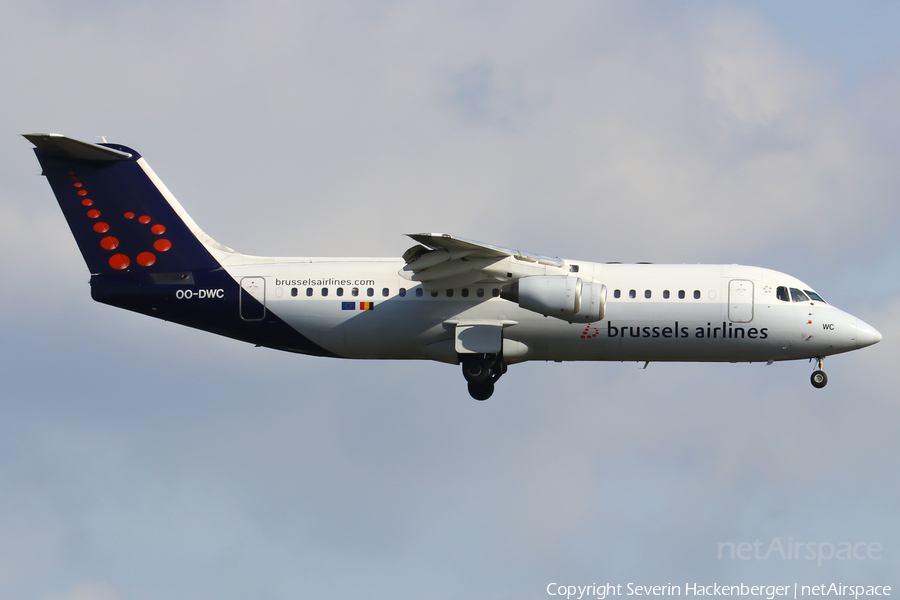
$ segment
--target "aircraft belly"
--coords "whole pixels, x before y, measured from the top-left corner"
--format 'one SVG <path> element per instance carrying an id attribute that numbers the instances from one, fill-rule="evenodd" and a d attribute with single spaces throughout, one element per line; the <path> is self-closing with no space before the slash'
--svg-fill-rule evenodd
<path id="1" fill-rule="evenodd" d="M 393 297 L 374 303 L 371 309 L 361 310 L 355 301 L 353 310 L 346 310 L 337 299 L 269 302 L 268 306 L 300 333 L 325 349 L 341 357 L 371 359 L 431 359 L 452 362 L 456 353 L 450 348 L 455 335 L 455 321 L 489 321 L 503 323 L 504 348 L 508 349 L 510 363 L 534 360 L 575 361 L 675 361 L 747 362 L 796 359 L 845 351 L 824 347 L 825 339 L 806 339 L 799 334 L 795 322 L 802 316 L 794 307 L 760 306 L 751 322 L 737 323 L 727 320 L 727 304 L 711 302 L 673 308 L 648 303 L 638 306 L 609 304 L 606 320 L 588 324 L 573 324 L 527 311 L 510 302 L 494 299 L 479 302 L 435 301 Z"/>
<path id="2" fill-rule="evenodd" d="M 303 303 L 302 307 L 286 302 L 284 307 L 276 308 L 295 329 L 341 357 L 367 359 L 426 359 L 431 358 L 425 350 L 429 344 L 445 339 L 452 339 L 453 331 L 443 325 L 447 315 L 434 312 L 429 306 L 408 304 L 401 307 L 389 300 L 373 304 L 374 308 L 363 310 L 343 310 L 332 301 L 312 301 Z"/>

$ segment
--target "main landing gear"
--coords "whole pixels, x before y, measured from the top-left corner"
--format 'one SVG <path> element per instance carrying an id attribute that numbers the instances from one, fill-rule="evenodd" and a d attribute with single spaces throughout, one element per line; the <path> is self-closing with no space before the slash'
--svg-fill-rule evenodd
<path id="1" fill-rule="evenodd" d="M 818 389 L 824 388 L 828 381 L 826 373 L 822 370 L 824 358 L 822 357 L 816 357 L 817 364 L 816 369 L 812 374 L 810 379 L 813 386 Z"/>
<path id="2" fill-rule="evenodd" d="M 463 374 L 468 384 L 468 391 L 473 398 L 480 401 L 489 399 L 494 391 L 494 384 L 507 370 L 507 365 L 503 364 L 501 355 L 497 354 L 460 354 Z"/>

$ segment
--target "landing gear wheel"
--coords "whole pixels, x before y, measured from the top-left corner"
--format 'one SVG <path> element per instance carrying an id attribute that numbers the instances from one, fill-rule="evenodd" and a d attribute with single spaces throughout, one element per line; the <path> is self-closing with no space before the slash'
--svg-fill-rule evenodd
<path id="1" fill-rule="evenodd" d="M 507 372 L 508 368 L 506 364 L 498 363 L 494 365 L 491 371 L 491 375 L 490 379 L 491 383 L 495 383 L 501 376 Z"/>
<path id="2" fill-rule="evenodd" d="M 815 388 L 820 389 L 825 387 L 827 383 L 827 376 L 825 372 L 821 370 L 817 370 L 812 373 L 810 380 L 812 384 Z"/>
<path id="3" fill-rule="evenodd" d="M 463 354 L 459 355 L 463 373 L 468 385 L 468 391 L 472 398 L 481 401 L 486 400 L 492 396 L 496 382 L 507 370 L 507 365 L 503 363 L 501 354 L 486 353 L 484 354 Z"/>
<path id="4" fill-rule="evenodd" d="M 492 372 L 491 363 L 480 356 L 474 356 L 463 361 L 462 366 L 463 374 L 467 382 L 471 384 L 480 384 L 488 380 L 491 376 Z"/>
<path id="5" fill-rule="evenodd" d="M 491 382 L 487 382 L 479 384 L 470 382 L 468 385 L 468 390 L 470 394 L 475 400 L 482 401 L 486 400 L 491 397 L 494 391 L 494 384 Z"/>

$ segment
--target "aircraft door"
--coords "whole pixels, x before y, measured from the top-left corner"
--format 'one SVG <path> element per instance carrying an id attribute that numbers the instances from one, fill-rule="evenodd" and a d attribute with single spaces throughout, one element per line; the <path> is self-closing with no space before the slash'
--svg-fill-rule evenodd
<path id="1" fill-rule="evenodd" d="M 240 314 L 242 319 L 248 321 L 256 321 L 263 320 L 266 314 L 265 303 L 265 279 L 261 277 L 243 277 L 240 282 L 241 289 L 240 294 Z"/>
<path id="2" fill-rule="evenodd" d="M 729 284 L 729 299 L 728 312 L 729 318 L 732 322 L 743 323 L 752 321 L 753 317 L 753 295 L 754 289 L 753 282 L 748 280 L 731 280 Z"/>

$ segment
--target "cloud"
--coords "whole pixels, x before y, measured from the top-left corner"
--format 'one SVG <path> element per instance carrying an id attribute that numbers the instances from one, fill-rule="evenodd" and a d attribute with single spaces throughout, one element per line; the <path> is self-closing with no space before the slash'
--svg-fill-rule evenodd
<path id="1" fill-rule="evenodd" d="M 72 588 L 69 592 L 61 595 L 55 595 L 47 597 L 46 600 L 124 600 L 124 596 L 120 595 L 115 589 L 106 585 L 91 583 L 81 583 Z"/>

